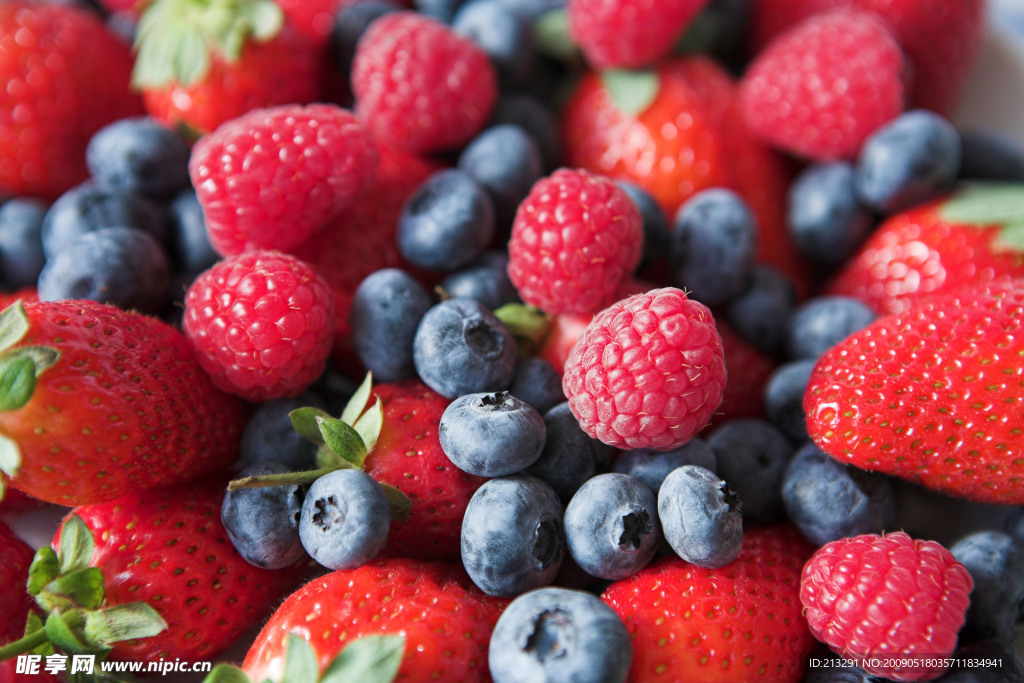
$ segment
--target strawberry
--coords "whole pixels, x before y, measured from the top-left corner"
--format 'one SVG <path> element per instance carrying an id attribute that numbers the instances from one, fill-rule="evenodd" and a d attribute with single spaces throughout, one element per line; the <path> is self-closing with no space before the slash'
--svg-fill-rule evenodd
<path id="1" fill-rule="evenodd" d="M 766 384 L 777 366 L 774 360 L 747 342 L 721 319 L 716 319 L 716 327 L 721 338 L 728 377 L 721 406 L 713 418 L 714 424 L 721 424 L 732 419 L 764 417 L 764 393 Z"/>
<path id="2" fill-rule="evenodd" d="M 850 259 L 829 286 L 829 293 L 857 297 L 879 313 L 901 313 L 924 297 L 968 284 L 985 282 L 1001 276 L 1024 277 L 1024 238 L 1019 227 L 1024 219 L 1024 185 L 976 184 L 961 187 L 950 196 L 892 216 L 877 229 L 855 256 Z"/>
<path id="3" fill-rule="evenodd" d="M 108 122 L 142 113 L 141 102 L 130 90 L 131 53 L 94 12 L 66 2 L 0 2 L 0 79 L 5 85 L 5 96 L 0 104 L 0 194 L 9 196 L 30 195 L 51 200 L 88 178 L 84 152 L 91 136 Z"/>
<path id="4" fill-rule="evenodd" d="M 24 589 L 29 575 L 29 568 L 33 555 L 32 549 L 13 532 L 4 522 L 0 521 L 0 643 L 6 643 L 17 639 L 23 634 L 26 621 L 32 602 Z"/>
<path id="5" fill-rule="evenodd" d="M 195 361 L 182 334 L 162 321 L 93 302 L 67 300 L 13 305 L 0 314 L 0 435 L 0 463 L 15 487 L 38 499 L 67 506 L 111 500 L 130 492 L 183 481 L 227 466 L 236 456 L 244 418 L 242 402 L 216 389 Z"/>
<path id="6" fill-rule="evenodd" d="M 969 500 L 1001 504 L 1024 504 L 1024 440 L 1020 424 L 1024 395 L 1021 390 L 1022 323 L 1024 319 L 1024 281 L 1003 279 L 925 300 L 899 314 L 878 319 L 822 355 L 810 377 L 804 400 L 809 435 L 821 449 L 842 463 L 901 477 L 930 489 Z"/>
<path id="7" fill-rule="evenodd" d="M 702 569 L 675 557 L 659 560 L 631 577 L 612 584 L 601 597 L 623 619 L 632 638 L 634 655 L 628 682 L 637 683 L 761 683 L 765 682 L 788 683 L 800 680 L 814 640 L 801 613 L 800 592 L 801 568 L 814 549 L 791 527 L 770 527 L 745 530 L 742 550 L 735 561 L 718 569 Z"/>
<path id="8" fill-rule="evenodd" d="M 307 40 L 319 44 L 325 44 L 330 36 L 338 11 L 347 5 L 352 4 L 358 0 L 274 0 L 282 8 L 287 22 L 294 26 L 298 33 Z"/>

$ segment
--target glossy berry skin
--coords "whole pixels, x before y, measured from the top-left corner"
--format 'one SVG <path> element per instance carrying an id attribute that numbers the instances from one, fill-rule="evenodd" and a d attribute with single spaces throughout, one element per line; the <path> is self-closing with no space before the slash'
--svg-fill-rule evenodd
<path id="1" fill-rule="evenodd" d="M 154 204 L 137 194 L 101 188 L 92 182 L 86 182 L 62 195 L 51 205 L 44 218 L 41 235 L 43 250 L 47 258 L 51 258 L 73 240 L 89 232 L 111 227 L 126 227 L 139 229 L 149 233 L 161 246 L 167 242 L 166 226 L 159 210 Z"/>
<path id="2" fill-rule="evenodd" d="M 487 54 L 497 74 L 499 82 L 506 86 L 522 85 L 530 75 L 534 64 L 534 41 L 533 26 L 527 17 L 503 0 L 476 0 L 466 4 L 457 11 L 451 21 L 451 28 L 455 33 L 470 38 Z"/>
<path id="3" fill-rule="evenodd" d="M 789 322 L 789 331 L 787 349 L 791 359 L 816 359 L 830 348 L 874 321 L 876 315 L 866 304 L 854 298 L 837 296 L 820 296 L 812 299 L 802 304 L 794 313 Z"/>
<path id="4" fill-rule="evenodd" d="M 960 133 L 961 143 L 961 162 L 957 177 L 964 179 L 1024 182 L 1024 147 L 1015 139 L 1003 133 L 989 130 L 965 130 Z"/>
<path id="5" fill-rule="evenodd" d="M 781 522 L 784 518 L 779 488 L 787 465 L 793 454 L 793 446 L 784 433 L 764 420 L 747 418 L 729 421 L 716 428 L 707 438 L 707 444 L 715 454 L 717 463 L 716 474 L 726 481 L 743 503 L 743 518 L 745 526 L 764 525 Z"/>
<path id="6" fill-rule="evenodd" d="M 809 439 L 803 401 L 810 378 L 817 361 L 816 357 L 787 362 L 781 365 L 772 373 L 764 387 L 764 398 L 765 412 L 770 422 L 795 444 L 799 444 Z"/>
<path id="7" fill-rule="evenodd" d="M 1006 533 L 994 531 L 977 531 L 962 538 L 949 548 L 954 557 L 966 567 L 972 578 L 974 585 L 970 598 L 967 620 L 961 633 L 961 641 L 991 639 L 1011 644 L 1022 628 L 1024 609 L 1024 544 Z"/>
<path id="8" fill-rule="evenodd" d="M 491 639 L 489 665 L 494 683 L 554 683 L 558 681 L 575 681 L 581 683 L 625 683 L 632 656 L 632 649 L 626 629 L 617 615 L 597 597 L 589 593 L 561 588 L 543 588 L 521 595 L 510 603 L 499 619 Z M 538 640 L 543 644 L 542 648 L 533 645 Z"/>
<path id="9" fill-rule="evenodd" d="M 486 129 L 470 142 L 459 156 L 458 167 L 464 171 L 486 190 L 494 205 L 496 232 L 506 236 L 511 228 L 519 203 L 527 197 L 532 187 L 543 175 L 543 158 L 537 142 L 524 128 L 513 124 L 499 124 Z"/>
<path id="10" fill-rule="evenodd" d="M 47 210 L 46 204 L 38 200 L 16 198 L 5 202 L 0 208 L 0 281 L 8 287 L 17 289 L 35 284 L 45 262 L 41 239 L 42 223 Z"/>
<path id="11" fill-rule="evenodd" d="M 157 200 L 173 196 L 188 186 L 189 145 L 180 135 L 148 117 L 122 119 L 104 127 L 93 136 L 86 150 L 86 161 L 92 178 L 102 187 L 135 193 Z"/>
<path id="12" fill-rule="evenodd" d="M 185 297 L 184 331 L 199 362 L 218 387 L 252 401 L 299 395 L 323 372 L 331 346 L 333 332 L 330 322 L 333 300 L 328 286 L 309 265 L 292 256 L 273 251 L 253 251 L 223 260 L 196 278 Z"/>
<path id="13" fill-rule="evenodd" d="M 462 522 L 461 551 L 463 564 L 474 583 L 488 595 L 514 597 L 523 593 L 552 583 L 566 554 L 566 544 L 562 525 L 563 507 L 554 491 L 542 481 L 531 476 L 515 475 L 490 480 L 478 489 L 471 499 Z"/>
<path id="14" fill-rule="evenodd" d="M 1016 359 L 1024 291 L 1018 282 L 1002 280 L 923 303 L 902 314 L 879 319 L 822 356 L 811 377 L 804 402 L 809 433 L 819 447 L 840 462 L 896 476 L 957 497 L 980 502 L 1019 504 L 1024 503 L 1020 458 L 1022 443 L 1012 416 L 1021 400 Z"/>
<path id="15" fill-rule="evenodd" d="M 846 261 L 866 239 L 875 225 L 872 213 L 860 204 L 856 194 L 853 167 L 845 160 L 811 165 L 795 177 L 788 194 L 787 227 L 789 236 L 800 253 L 811 262 L 821 267 L 834 267 Z"/>
<path id="16" fill-rule="evenodd" d="M 619 181 L 618 185 L 624 190 L 637 207 L 641 214 L 643 234 L 644 233 L 643 248 L 639 267 L 641 271 L 647 266 L 663 259 L 669 248 L 670 240 L 669 236 L 670 230 L 667 218 L 662 208 L 649 193 L 635 184 L 627 181 Z"/>
<path id="17" fill-rule="evenodd" d="M 778 270 L 769 266 L 759 265 L 754 267 L 748 287 L 738 296 L 731 300 L 725 310 L 726 318 L 731 328 L 744 340 L 766 354 L 777 354 L 784 351 L 788 336 L 789 321 L 796 308 L 796 292 L 791 282 Z"/>
<path id="18" fill-rule="evenodd" d="M 474 299 L 493 312 L 505 304 L 519 301 L 518 293 L 510 281 L 507 273 L 508 257 L 507 252 L 495 250 L 485 252 L 466 267 L 445 277 L 437 286 L 453 298 L 463 298 Z"/>
<path id="19" fill-rule="evenodd" d="M 672 471 L 685 465 L 696 465 L 715 473 L 717 466 L 717 458 L 714 452 L 703 439 L 693 438 L 683 446 L 670 451 L 656 451 L 645 449 L 637 449 L 621 452 L 615 459 L 612 465 L 612 471 L 627 474 L 640 480 L 656 495 L 659 491 L 664 480 Z"/>
<path id="20" fill-rule="evenodd" d="M 779 148 L 803 157 L 821 161 L 854 157 L 868 136 L 879 127 L 897 116 L 904 107 L 903 53 L 884 22 L 873 13 L 851 10 L 838 10 L 811 17 L 779 36 L 754 59 L 739 88 L 745 121 L 759 138 Z M 842 90 L 822 88 L 821 83 L 844 83 Z"/>
<path id="21" fill-rule="evenodd" d="M 320 404 L 308 394 L 294 398 L 275 399 L 263 402 L 253 411 L 244 429 L 239 447 L 239 465 L 244 468 L 273 463 L 278 463 L 293 471 L 314 469 L 317 445 L 299 434 L 293 426 L 289 413 L 302 407 Z"/>
<path id="22" fill-rule="evenodd" d="M 332 105 L 284 106 L 253 110 L 224 124 L 195 144 L 189 163 L 189 174 L 203 210 L 212 246 L 220 255 L 230 255 L 254 248 L 292 250 L 324 226 L 371 184 L 377 161 L 377 151 L 363 127 L 351 112 Z"/>
<path id="23" fill-rule="evenodd" d="M 169 251 L 173 262 L 181 271 L 196 274 L 213 266 L 220 258 L 211 245 L 201 207 L 194 191 L 190 189 L 177 195 L 167 208 L 167 220 L 169 236 Z"/>
<path id="24" fill-rule="evenodd" d="M 25 623 L 30 609 L 34 602 L 24 588 L 27 582 L 34 553 L 33 549 L 16 535 L 4 522 L 0 520 L 0 579 L 4 588 L 0 593 L 0 644 L 17 640 L 25 633 Z"/>
<path id="25" fill-rule="evenodd" d="M 504 92 L 498 97 L 491 121 L 492 126 L 507 124 L 519 126 L 535 141 L 542 158 L 544 171 L 551 172 L 561 165 L 563 149 L 562 138 L 557 119 L 551 109 L 539 98 L 527 92 Z"/>
<path id="26" fill-rule="evenodd" d="M 556 405 L 565 401 L 561 386 L 561 375 L 546 359 L 534 356 L 520 360 L 517 364 L 516 371 L 509 391 L 512 395 L 533 407 L 539 412 L 543 414 Z"/>
<path id="27" fill-rule="evenodd" d="M 550 314 L 573 313 L 594 313 L 614 302 L 620 289 L 638 265 L 643 243 L 642 220 L 640 213 L 627 194 L 612 181 L 584 170 L 560 169 L 535 183 L 517 211 L 509 244 L 509 276 L 524 302 L 537 307 Z"/>
<path id="28" fill-rule="evenodd" d="M 538 478 L 553 488 L 563 503 L 567 503 L 578 489 L 597 472 L 595 442 L 582 431 L 567 402 L 563 401 L 548 410 L 544 415 L 546 435 L 544 447 L 538 460 L 525 473 Z"/>
<path id="29" fill-rule="evenodd" d="M 439 425 L 439 437 L 442 449 L 455 466 L 467 473 L 485 477 L 494 477 L 514 474 L 532 465 L 540 456 L 545 443 L 546 431 L 544 420 L 538 411 L 506 391 L 491 393 L 467 394 L 457 398 L 446 408 Z"/>
<path id="30" fill-rule="evenodd" d="M 712 568 L 722 567 L 732 562 L 740 552 L 743 542 L 743 526 L 742 503 L 728 484 L 713 473 L 698 466 L 686 465 L 670 472 L 658 492 L 658 514 L 666 541 L 678 556 L 697 567 Z"/>
<path id="31" fill-rule="evenodd" d="M 246 561 L 255 566 L 265 569 L 282 569 L 296 563 L 306 555 L 299 537 L 299 519 L 302 509 L 304 489 L 295 484 L 285 486 L 274 486 L 229 490 L 225 493 L 220 513 L 220 519 L 233 546 Z M 272 461 L 247 467 L 238 474 L 238 478 L 290 472 L 286 466 Z"/>
<path id="32" fill-rule="evenodd" d="M 668 450 L 682 445 L 706 425 L 721 402 L 726 373 L 721 342 L 710 311 L 702 304 L 688 299 L 680 289 L 664 288 L 633 296 L 616 303 L 595 317 L 576 344 L 566 363 L 563 388 L 573 412 L 588 435 L 616 448 L 649 448 Z"/>
<path id="33" fill-rule="evenodd" d="M 804 567 L 801 578 L 800 598 L 811 633 L 834 651 L 853 658 L 882 657 L 893 658 L 892 664 L 865 662 L 867 672 L 897 681 L 929 680 L 940 674 L 946 667 L 929 663 L 925 653 L 939 659 L 950 656 L 956 648 L 957 633 L 963 624 L 973 583 L 967 569 L 937 542 L 914 539 L 901 531 L 883 536 L 869 534 L 837 540 L 819 549 Z M 901 655 L 910 660 L 901 663 Z"/>
<path id="34" fill-rule="evenodd" d="M 331 569 L 351 569 L 365 564 L 374 558 L 386 545 L 390 521 L 390 511 L 387 498 L 381 485 L 371 476 L 360 470 L 344 469 L 335 471 L 318 478 L 309 489 L 303 501 L 298 531 L 303 546 L 312 558 L 322 565 Z"/>
<path id="35" fill-rule="evenodd" d="M 458 35 L 437 20 L 411 12 L 398 12 L 385 15 L 373 22 L 358 43 L 352 67 L 352 87 L 357 103 L 357 113 L 375 138 L 385 144 L 413 153 L 434 152 L 458 147 L 472 138 L 485 124 L 493 108 L 497 93 L 497 77 L 486 53 L 468 38 Z"/>
<path id="36" fill-rule="evenodd" d="M 788 526 L 749 530 L 742 551 L 733 563 L 717 569 L 702 569 L 677 558 L 659 559 L 633 577 L 612 584 L 601 597 L 622 618 L 633 642 L 634 656 L 628 680 L 632 683 L 731 683 L 735 681 L 786 683 L 801 680 L 806 659 L 814 644 L 802 615 L 798 597 L 800 569 L 813 550 Z M 665 585 L 679 586 L 681 590 L 666 594 Z"/>

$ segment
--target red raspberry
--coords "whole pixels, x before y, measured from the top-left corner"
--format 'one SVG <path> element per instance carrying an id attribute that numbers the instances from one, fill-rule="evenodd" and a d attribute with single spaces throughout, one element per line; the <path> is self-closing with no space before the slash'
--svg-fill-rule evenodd
<path id="1" fill-rule="evenodd" d="M 212 245 L 222 255 L 236 254 L 249 249 L 278 249 L 288 251 L 301 244 L 351 203 L 372 181 L 377 162 L 376 148 L 352 113 L 333 105 L 322 104 L 307 106 L 289 105 L 252 111 L 219 127 L 195 144 L 190 163 L 190 175 L 203 211 Z"/>
<path id="2" fill-rule="evenodd" d="M 568 0 L 569 34 L 577 41 L 588 61 L 594 68 L 623 67 L 639 67 L 654 61 L 668 53 L 682 32 L 709 0 Z"/>
<path id="3" fill-rule="evenodd" d="M 722 401 L 726 375 L 722 342 L 709 309 L 699 302 L 691 300 L 679 289 L 663 288 L 632 296 L 616 303 L 597 315 L 577 342 L 565 364 L 563 388 L 571 410 L 586 433 L 606 444 L 624 449 L 645 448 L 668 450 L 683 445 L 705 426 Z"/>
<path id="4" fill-rule="evenodd" d="M 302 392 L 323 372 L 331 347 L 333 332 L 331 320 L 333 297 L 327 284 L 309 265 L 291 255 L 269 251 L 253 251 L 223 260 L 196 278 L 185 296 L 184 331 L 200 364 L 219 388 L 253 401 L 294 396 Z"/>
<path id="5" fill-rule="evenodd" d="M 471 40 L 457 34 L 438 21 L 413 12 L 400 12 L 386 15 L 373 22 L 358 43 L 352 69 L 352 88 L 357 101 L 357 112 L 376 139 L 402 150 L 417 153 L 443 150 L 457 147 L 468 141 L 486 124 L 497 97 L 497 84 L 495 72 L 487 55 Z"/>
<path id="6" fill-rule="evenodd" d="M 967 570 L 947 549 L 933 541 L 916 540 L 901 531 L 883 536 L 871 534 L 837 540 L 820 548 L 804 567 L 801 580 L 800 598 L 812 634 L 841 655 L 861 660 L 860 665 L 871 674 L 897 681 L 919 681 L 937 677 L 946 667 L 925 666 L 928 661 L 950 656 L 956 647 L 958 631 L 964 623 L 973 582 Z M 909 660 L 909 666 L 886 666 L 889 662 L 869 662 L 863 658 L 891 658 Z"/>
<path id="7" fill-rule="evenodd" d="M 864 140 L 876 129 L 900 113 L 904 108 L 903 53 L 885 24 L 873 13 L 849 10 L 838 10 L 811 17 L 775 39 L 751 64 L 740 86 L 741 105 L 745 119 L 753 132 L 763 140 L 784 150 L 813 159 L 825 160 L 854 157 Z"/>
<path id="8" fill-rule="evenodd" d="M 642 219 L 638 210 L 625 192 L 609 179 L 583 170 L 560 169 L 536 182 L 517 211 L 508 248 L 510 257 L 508 273 L 524 302 L 538 307 L 550 314 L 573 313 L 595 313 L 616 300 L 616 295 L 638 265 L 642 247 Z"/>

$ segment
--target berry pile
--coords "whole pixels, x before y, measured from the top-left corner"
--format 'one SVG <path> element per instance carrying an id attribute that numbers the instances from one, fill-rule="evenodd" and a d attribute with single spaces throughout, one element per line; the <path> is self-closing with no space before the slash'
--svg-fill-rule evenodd
<path id="1" fill-rule="evenodd" d="M 898 681 L 982 683 L 1024 680 L 1016 650 L 1024 625 L 1024 148 L 987 131 L 962 131 L 949 119 L 983 39 L 984 0 L 9 0 L 0 11 L 0 299 L 0 681 L 60 681 L 55 663 L 68 655 L 96 655 L 97 672 L 70 680 L 113 680 L 98 670 L 110 660 L 216 662 L 202 683 L 428 682 L 507 683 L 836 683 Z M 50 541 L 33 550 L 19 537 L 51 518 Z M 949 526 L 927 522 L 937 508 L 951 510 Z"/>

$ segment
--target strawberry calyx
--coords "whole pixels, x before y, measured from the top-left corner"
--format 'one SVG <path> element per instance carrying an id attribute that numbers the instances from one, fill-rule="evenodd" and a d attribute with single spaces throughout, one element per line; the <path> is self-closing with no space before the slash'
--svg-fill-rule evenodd
<path id="1" fill-rule="evenodd" d="M 941 205 L 938 212 L 941 218 L 945 221 L 971 227 L 998 227 L 998 235 L 992 242 L 992 250 L 998 252 L 1024 252 L 1024 185 L 1007 183 L 969 183 L 963 185 L 948 199 Z"/>
<path id="2" fill-rule="evenodd" d="M 534 354 L 545 339 L 551 328 L 552 322 L 552 317 L 536 307 L 518 303 L 510 303 L 502 306 L 495 310 L 494 314 L 506 327 L 512 334 L 516 341 L 520 357 L 526 357 Z"/>
<path id="3" fill-rule="evenodd" d="M 639 116 L 654 102 L 661 88 L 660 78 L 655 70 L 645 70 L 609 69 L 601 72 L 600 77 L 602 85 L 618 108 L 624 112 L 633 116 Z"/>

